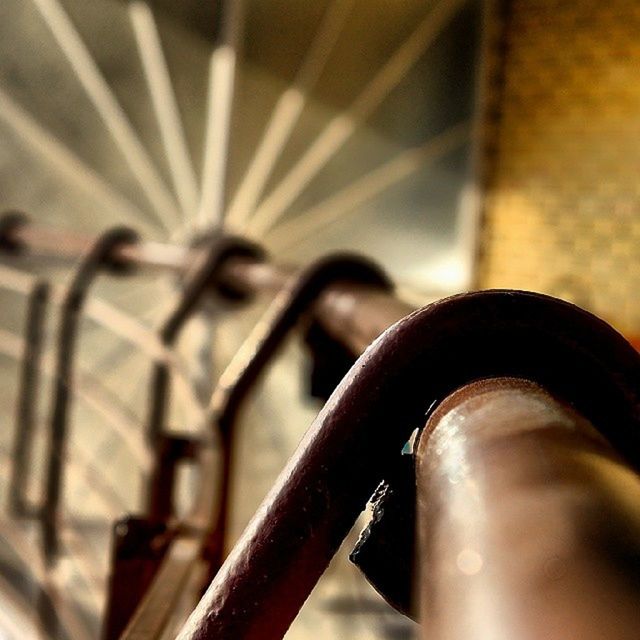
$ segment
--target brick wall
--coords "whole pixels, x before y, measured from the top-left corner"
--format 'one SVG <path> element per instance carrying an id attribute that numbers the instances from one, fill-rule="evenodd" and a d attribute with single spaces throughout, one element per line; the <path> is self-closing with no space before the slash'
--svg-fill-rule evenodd
<path id="1" fill-rule="evenodd" d="M 493 70 L 492 78 L 500 77 L 502 81 L 488 84 L 491 126 L 487 128 L 492 137 L 484 161 L 488 169 L 478 277 L 482 287 L 508 287 L 532 289 L 571 299 L 597 313 L 631 336 L 640 336 L 640 2 L 636 0 L 511 0 L 506 7 L 503 47 L 488 57 Z"/>

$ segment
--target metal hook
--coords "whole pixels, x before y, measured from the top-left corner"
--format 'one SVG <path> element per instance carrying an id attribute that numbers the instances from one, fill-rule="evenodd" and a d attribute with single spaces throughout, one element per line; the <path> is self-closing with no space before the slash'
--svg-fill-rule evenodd
<path id="1" fill-rule="evenodd" d="M 486 291 L 453 297 L 414 312 L 385 332 L 361 357 L 335 391 L 307 434 L 180 634 L 179 640 L 210 638 L 275 640 L 282 638 L 322 573 L 415 427 L 423 425 L 425 413 L 435 402 L 471 381 L 491 377 L 515 377 L 535 381 L 558 397 L 566 399 L 599 430 L 636 468 L 640 468 L 640 356 L 617 332 L 590 314 L 564 302 L 537 294 L 507 291 Z"/>
<path id="2" fill-rule="evenodd" d="M 132 230 L 125 227 L 117 227 L 103 233 L 80 261 L 66 290 L 61 306 L 61 316 L 57 339 L 57 350 L 54 375 L 54 393 L 49 428 L 49 447 L 45 477 L 44 498 L 41 515 L 43 531 L 43 543 L 45 559 L 49 563 L 54 562 L 58 549 L 58 521 L 63 479 L 63 466 L 67 437 L 67 424 L 71 398 L 70 389 L 73 378 L 73 362 L 82 309 L 92 283 L 101 270 L 108 270 L 114 273 L 129 271 L 130 266 L 114 258 L 114 249 L 124 244 L 135 244 L 138 240 L 138 235 Z"/>

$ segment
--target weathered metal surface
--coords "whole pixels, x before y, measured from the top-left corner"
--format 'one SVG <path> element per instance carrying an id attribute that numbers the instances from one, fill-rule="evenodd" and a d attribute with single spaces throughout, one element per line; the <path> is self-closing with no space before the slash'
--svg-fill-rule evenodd
<path id="1" fill-rule="evenodd" d="M 495 637 L 522 638 L 568 638 L 632 640 L 640 627 L 639 595 L 640 519 L 640 477 L 599 432 L 620 426 L 608 421 L 593 425 L 565 402 L 528 380 L 503 378 L 479 381 L 463 388 L 446 398 L 429 420 L 417 449 L 417 495 L 419 559 L 415 577 L 420 597 L 421 637 L 448 640 Z M 583 394 L 578 386 L 570 400 Z"/>
<path id="2" fill-rule="evenodd" d="M 337 283 L 365 286 L 374 291 L 385 292 L 393 288 L 385 274 L 373 263 L 360 256 L 345 254 L 324 257 L 302 271 L 277 297 L 221 376 L 212 398 L 210 406 L 210 428 L 221 437 L 221 460 L 220 481 L 217 492 L 218 500 L 212 520 L 212 528 L 205 555 L 210 565 L 211 577 L 218 571 L 223 558 L 228 518 L 233 458 L 234 430 L 241 407 L 259 376 L 284 342 L 285 338 L 311 308 L 324 291 Z M 204 499 L 200 510 L 211 508 L 209 500 Z M 204 495 L 210 494 L 210 488 L 205 488 Z"/>
<path id="3" fill-rule="evenodd" d="M 561 398 L 571 398 L 576 409 L 595 424 L 619 451 L 623 451 L 635 467 L 640 463 L 640 357 L 620 335 L 597 318 L 569 304 L 537 294 L 507 291 L 489 291 L 453 297 L 419 310 L 393 326 L 365 352 L 329 400 L 181 632 L 180 640 L 209 638 L 243 640 L 281 638 L 379 482 L 387 475 L 392 458 L 399 453 L 415 427 L 420 426 L 429 407 L 468 382 L 497 375 L 533 379 Z"/>

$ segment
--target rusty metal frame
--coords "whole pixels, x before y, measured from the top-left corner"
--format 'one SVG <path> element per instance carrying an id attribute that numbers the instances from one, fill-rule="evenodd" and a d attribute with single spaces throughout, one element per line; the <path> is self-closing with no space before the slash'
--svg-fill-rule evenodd
<path id="1" fill-rule="evenodd" d="M 615 331 L 599 319 L 567 303 L 537 294 L 507 291 L 491 291 L 456 296 L 418 310 L 391 328 L 366 351 L 332 395 L 179 635 L 180 640 L 254 640 L 273 640 L 281 638 L 387 470 L 394 454 L 398 454 L 414 429 L 424 423 L 426 410 L 458 388 L 474 380 L 503 375 L 534 380 L 555 395 L 566 400 L 595 425 L 635 468 L 640 468 L 640 355 Z"/>
<path id="2" fill-rule="evenodd" d="M 221 277 L 221 272 L 225 264 L 232 258 L 242 258 L 258 261 L 263 258 L 263 252 L 252 243 L 237 237 L 216 234 L 210 241 L 201 263 L 188 273 L 176 306 L 168 314 L 159 331 L 159 336 L 164 346 L 169 347 L 174 345 L 186 323 L 192 316 L 207 291 L 216 289 L 232 298 L 239 298 L 243 295 L 229 288 L 224 289 L 224 283 Z M 165 432 L 165 419 L 169 378 L 169 369 L 166 363 L 162 362 L 156 365 L 152 376 L 150 408 L 147 429 L 147 440 L 153 445 Z"/>
<path id="3" fill-rule="evenodd" d="M 493 291 L 454 297 L 411 314 L 385 333 L 361 358 L 330 399 L 235 550 L 226 561 L 182 633 L 180 638 L 281 638 L 378 482 L 392 471 L 391 462 L 413 430 L 424 422 L 424 412 L 461 386 L 480 378 L 509 376 L 530 379 L 569 403 L 603 432 L 617 450 L 637 469 L 640 465 L 640 371 L 639 356 L 625 340 L 604 323 L 570 305 L 544 296 L 519 292 Z M 355 353 L 361 352 L 381 331 L 411 310 L 391 295 L 373 291 L 369 287 L 334 284 L 312 304 L 312 315 L 327 333 Z M 248 294 L 278 290 L 291 275 L 290 271 L 248 259 L 231 259 L 222 268 L 221 281 Z M 151 250 L 117 251 L 123 262 L 165 268 L 184 274 L 203 253 L 193 250 L 166 261 L 152 257 Z M 36 234 L 31 237 L 55 255 L 56 249 Z M 14 229 L 11 240 L 29 245 L 29 241 Z M 88 240 L 76 238 L 76 248 Z"/>
<path id="4" fill-rule="evenodd" d="M 393 289 L 391 282 L 380 268 L 371 261 L 355 254 L 344 254 L 325 256 L 307 267 L 290 282 L 276 298 L 221 376 L 220 382 L 214 391 L 209 410 L 209 430 L 220 438 L 221 451 L 218 496 L 213 517 L 208 514 L 212 506 L 205 501 L 198 509 L 200 513 L 195 520 L 210 519 L 211 527 L 205 552 L 211 578 L 217 572 L 223 559 L 229 512 L 235 432 L 239 411 L 257 380 L 290 333 L 328 287 L 338 284 L 367 286 L 376 291 L 388 293 Z"/>
<path id="5" fill-rule="evenodd" d="M 45 478 L 43 490 L 44 498 L 40 516 L 43 530 L 43 549 L 46 561 L 50 563 L 54 562 L 58 551 L 58 527 L 60 504 L 62 496 L 64 459 L 68 435 L 68 418 L 71 401 L 70 382 L 73 378 L 75 349 L 77 344 L 82 310 L 92 283 L 102 270 L 118 273 L 130 267 L 114 257 L 114 248 L 126 244 L 134 244 L 139 240 L 134 230 L 124 227 L 116 227 L 101 234 L 76 266 L 70 282 L 66 289 L 60 308 L 61 317 L 57 337 L 57 347 L 54 377 L 54 388 L 49 427 L 49 438 Z"/>
<path id="6" fill-rule="evenodd" d="M 200 456 L 205 482 L 212 484 L 214 478 L 218 478 L 215 502 L 212 495 L 213 486 L 204 487 L 196 502 L 192 513 L 183 524 L 184 532 L 176 536 L 167 549 L 166 557 L 158 568 L 154 581 L 147 583 L 148 594 L 141 603 L 122 637 L 138 637 L 141 633 L 150 638 L 160 631 L 163 619 L 153 615 L 159 597 L 167 609 L 179 595 L 179 588 L 191 567 L 202 553 L 206 562 L 206 575 L 210 577 L 216 573 L 223 558 L 228 518 L 235 427 L 240 409 L 257 380 L 289 334 L 327 288 L 339 282 L 345 285 L 359 284 L 384 293 L 391 289 L 391 283 L 376 265 L 360 256 L 349 254 L 336 254 L 319 260 L 292 278 L 276 298 L 220 377 L 208 411 L 207 427 L 220 445 L 219 469 L 206 464 L 211 459 L 202 450 Z M 164 476 L 172 481 L 176 457 L 170 442 L 164 442 L 163 452 Z M 152 488 L 163 495 L 156 496 L 156 504 L 173 492 L 172 483 L 154 482 Z M 152 512 L 166 516 L 170 511 L 164 502 L 164 507 Z M 185 543 L 191 551 L 192 558 L 185 558 Z M 113 638 L 113 625 L 109 625 L 110 632 L 106 637 Z M 174 585 L 173 589 L 161 584 L 162 581 Z M 196 453 L 189 447 L 189 455 Z"/>

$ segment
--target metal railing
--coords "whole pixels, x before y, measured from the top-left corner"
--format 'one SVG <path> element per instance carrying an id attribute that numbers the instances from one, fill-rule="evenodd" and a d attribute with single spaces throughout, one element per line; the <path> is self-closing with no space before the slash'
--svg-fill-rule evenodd
<path id="1" fill-rule="evenodd" d="M 353 554 L 354 561 L 380 593 L 398 609 L 421 620 L 424 637 L 454 639 L 489 635 L 499 627 L 510 637 L 591 637 L 632 638 L 640 623 L 637 612 L 640 501 L 640 356 L 617 332 L 591 314 L 553 298 L 525 292 L 489 291 L 455 296 L 416 311 L 395 297 L 386 278 L 374 266 L 354 257 L 336 256 L 302 271 L 273 265 L 261 254 L 220 256 L 211 246 L 186 249 L 139 241 L 113 247 L 112 255 L 123 264 L 178 273 L 199 284 L 185 289 L 198 297 L 213 277 L 219 295 L 279 294 L 220 379 L 198 435 L 172 439 L 172 447 L 159 447 L 149 489 L 151 510 L 142 517 L 128 517 L 117 523 L 105 638 L 152 639 L 167 633 L 185 593 L 211 583 L 178 638 L 280 639 L 371 497 L 375 497 L 374 517 Z M 324 397 L 346 373 L 231 554 L 224 560 L 226 514 L 233 430 L 240 405 L 286 334 L 303 319 L 315 361 L 314 392 Z M 94 240 L 88 236 L 70 235 L 18 221 L 2 228 L 4 244 L 25 253 L 69 259 L 83 253 Z M 200 493 L 190 514 L 176 519 L 171 504 L 175 462 L 187 458 L 201 466 Z M 224 445 L 221 467 L 214 465 L 212 447 L 214 433 Z M 163 420 L 157 419 L 153 433 L 165 435 Z"/>

